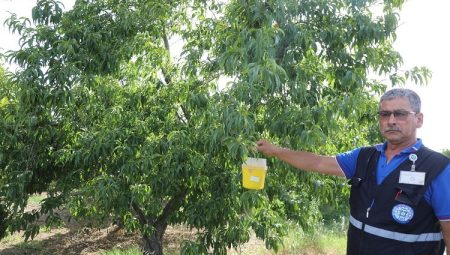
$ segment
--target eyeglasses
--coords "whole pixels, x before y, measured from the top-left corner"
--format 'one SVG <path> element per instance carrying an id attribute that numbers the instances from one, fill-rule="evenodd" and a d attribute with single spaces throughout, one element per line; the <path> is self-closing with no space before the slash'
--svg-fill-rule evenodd
<path id="1" fill-rule="evenodd" d="M 380 119 L 385 120 L 390 119 L 391 115 L 393 114 L 395 119 L 398 120 L 402 121 L 406 120 L 409 115 L 412 114 L 416 114 L 416 112 L 403 110 L 396 110 L 392 111 L 379 111 L 378 114 L 380 118 Z"/>

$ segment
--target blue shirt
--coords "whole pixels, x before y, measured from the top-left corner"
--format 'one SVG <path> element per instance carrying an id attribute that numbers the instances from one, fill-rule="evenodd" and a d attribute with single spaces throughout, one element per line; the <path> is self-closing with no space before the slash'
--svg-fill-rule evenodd
<path id="1" fill-rule="evenodd" d="M 434 210 L 436 217 L 440 220 L 450 221 L 450 163 L 433 181 L 425 193 L 424 198 L 431 206 Z M 404 161 L 408 158 L 410 154 L 418 150 L 422 145 L 422 140 L 419 138 L 413 146 L 406 148 L 398 154 L 393 157 L 389 163 L 385 155 L 386 143 L 375 145 L 376 149 L 381 152 L 378 162 L 376 176 L 378 185 L 380 185 L 386 176 L 387 176 L 393 171 Z M 356 149 L 336 155 L 336 159 L 339 165 L 348 179 L 352 178 L 356 171 L 357 159 L 361 148 L 356 148 Z"/>

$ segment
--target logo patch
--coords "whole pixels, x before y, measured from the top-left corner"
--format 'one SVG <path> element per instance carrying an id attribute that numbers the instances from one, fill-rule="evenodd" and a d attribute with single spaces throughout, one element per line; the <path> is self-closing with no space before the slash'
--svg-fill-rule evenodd
<path id="1" fill-rule="evenodd" d="M 392 210 L 392 216 L 395 221 L 402 224 L 407 224 L 413 218 L 414 214 L 414 210 L 410 206 L 403 204 L 399 204 L 395 206 L 394 206 Z"/>

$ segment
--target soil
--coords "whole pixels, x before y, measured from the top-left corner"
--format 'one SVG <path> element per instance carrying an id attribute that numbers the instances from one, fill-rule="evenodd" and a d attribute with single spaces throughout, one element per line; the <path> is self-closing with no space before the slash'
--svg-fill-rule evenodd
<path id="1" fill-rule="evenodd" d="M 59 212 L 64 222 L 64 227 L 54 228 L 47 231 L 41 231 L 32 241 L 24 242 L 23 233 L 17 233 L 0 241 L 0 255 L 27 255 L 42 254 L 46 255 L 73 254 L 101 254 L 102 251 L 111 249 L 115 247 L 126 247 L 134 245 L 138 240 L 137 235 L 130 235 L 125 233 L 117 227 L 111 226 L 94 229 L 87 228 L 80 222 L 70 217 L 68 212 L 63 210 Z M 30 211 L 35 209 L 39 209 L 39 205 L 29 203 L 27 207 L 26 211 Z M 44 217 L 36 223 L 43 225 Z"/>
<path id="2" fill-rule="evenodd" d="M 130 234 L 115 226 L 110 226 L 105 228 L 97 229 L 84 228 L 80 223 L 68 223 L 64 228 L 53 229 L 49 231 L 39 233 L 34 239 L 27 244 L 19 234 L 15 235 L 18 238 L 7 238 L 7 241 L 0 241 L 0 254 L 4 255 L 99 255 L 108 250 L 115 249 L 127 249 L 127 248 L 140 245 L 140 238 L 139 234 Z M 169 226 L 164 237 L 164 249 L 167 254 L 178 254 L 181 242 L 181 240 L 194 240 L 195 236 L 194 232 L 183 226 Z M 264 248 L 263 242 L 253 237 L 252 240 L 238 250 L 230 250 L 230 254 L 272 254 Z"/>
<path id="3" fill-rule="evenodd" d="M 113 225 L 97 228 L 86 228 L 86 222 L 81 222 L 71 217 L 67 211 L 62 210 L 58 212 L 64 222 L 64 227 L 54 228 L 47 231 L 41 231 L 32 241 L 24 242 L 23 233 L 17 233 L 0 240 L 0 255 L 98 255 L 103 254 L 105 251 L 113 249 L 126 249 L 135 246 L 140 246 L 141 237 L 138 233 L 131 234 L 126 232 L 118 226 Z M 183 226 L 168 226 L 164 238 L 164 251 L 171 254 L 176 254 L 179 249 L 182 240 L 195 240 L 195 232 Z M 30 211 L 35 209 L 39 209 L 39 205 L 33 204 L 28 204 L 26 211 Z M 44 217 L 36 223 L 44 225 Z"/>
<path id="4" fill-rule="evenodd" d="M 140 244 L 140 237 L 136 234 L 128 234 L 116 226 L 111 226 L 106 228 L 96 230 L 83 228 L 64 228 L 56 229 L 38 234 L 30 245 L 23 245 L 23 239 L 19 239 L 6 242 L 0 241 L 0 255 L 102 255 L 106 250 L 117 249 L 126 249 Z M 181 225 L 176 227 L 168 227 L 165 236 L 164 249 L 166 254 L 178 254 L 180 242 L 180 240 L 192 239 L 196 235 Z M 264 248 L 263 242 L 253 236 L 249 242 L 241 247 L 237 250 L 230 250 L 228 254 L 233 255 L 273 255 L 276 254 Z M 278 253 L 278 255 L 337 255 L 333 253 L 324 253 L 311 250 L 303 250 L 300 254 L 296 253 L 282 252 Z M 39 245 L 32 244 L 39 241 Z"/>
<path id="5" fill-rule="evenodd" d="M 23 237 L 19 234 L 14 235 L 14 238 L 8 237 L 4 240 L 0 241 L 0 254 L 5 255 L 97 255 L 103 254 L 105 251 L 113 249 L 125 249 L 135 246 L 140 245 L 140 235 L 127 233 L 122 229 L 117 226 L 113 225 L 107 227 L 94 229 L 85 227 L 79 222 L 72 220 L 70 222 L 66 222 L 66 226 L 48 231 L 40 232 L 32 241 L 24 242 Z M 186 228 L 181 226 L 175 227 L 168 227 L 165 236 L 165 240 L 164 244 L 165 250 L 174 251 L 179 249 L 180 240 L 193 238 L 193 233 Z"/>
<path id="6" fill-rule="evenodd" d="M 85 224 L 69 217 L 68 212 L 61 211 L 60 213 L 65 223 L 64 227 L 57 228 L 46 231 L 41 231 L 32 241 L 24 242 L 21 232 L 0 241 L 0 255 L 99 255 L 108 250 L 115 249 L 126 249 L 135 246 L 140 246 L 140 235 L 127 233 L 122 229 L 114 225 L 94 229 L 85 227 Z M 195 240 L 195 232 L 183 226 L 169 226 L 166 231 L 164 238 L 164 252 L 170 254 L 178 254 L 179 248 L 182 240 Z M 252 237 L 250 241 L 238 249 L 229 251 L 230 255 L 268 255 L 274 253 L 264 248 L 263 242 L 255 237 Z M 302 255 L 320 255 L 316 252 L 315 251 L 302 251 Z M 26 208 L 29 210 L 37 209 L 38 205 L 30 205 Z M 288 255 L 291 253 L 280 252 L 279 255 Z M 320 253 L 322 255 L 332 255 L 334 254 Z"/>

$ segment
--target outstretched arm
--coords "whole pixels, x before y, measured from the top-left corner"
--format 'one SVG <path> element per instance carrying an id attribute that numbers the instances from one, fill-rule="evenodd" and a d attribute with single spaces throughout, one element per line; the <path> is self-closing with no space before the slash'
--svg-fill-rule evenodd
<path id="1" fill-rule="evenodd" d="M 257 150 L 267 156 L 272 156 L 277 158 L 299 169 L 326 174 L 340 176 L 345 176 L 342 170 L 337 162 L 335 157 L 325 156 L 320 155 L 308 152 L 290 150 L 290 149 L 280 147 L 269 142 L 265 140 L 261 140 L 256 143 L 257 145 Z"/>

